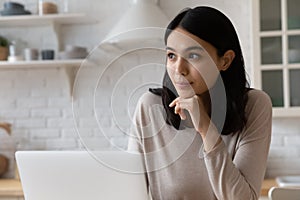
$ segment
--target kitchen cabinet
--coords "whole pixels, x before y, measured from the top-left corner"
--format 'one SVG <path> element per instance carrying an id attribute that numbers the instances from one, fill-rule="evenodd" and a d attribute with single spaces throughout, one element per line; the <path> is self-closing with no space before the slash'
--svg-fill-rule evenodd
<path id="1" fill-rule="evenodd" d="M 299 88 L 300 80 L 300 0 L 253 0 L 253 48 L 254 80 L 255 87 L 263 90 L 268 93 L 271 98 L 273 106 L 273 113 L 274 117 L 300 117 L 300 90 Z"/>

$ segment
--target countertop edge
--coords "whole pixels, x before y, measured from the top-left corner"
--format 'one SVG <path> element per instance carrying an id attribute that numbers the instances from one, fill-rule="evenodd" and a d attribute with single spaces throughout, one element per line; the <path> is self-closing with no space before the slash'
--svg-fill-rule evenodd
<path id="1" fill-rule="evenodd" d="M 21 183 L 19 179 L 0 179 L 0 197 L 23 197 L 23 191 Z"/>
<path id="2" fill-rule="evenodd" d="M 262 184 L 261 193 L 260 195 L 263 196 L 268 196 L 268 193 L 269 189 L 275 186 L 278 186 L 275 179 L 265 179 Z"/>

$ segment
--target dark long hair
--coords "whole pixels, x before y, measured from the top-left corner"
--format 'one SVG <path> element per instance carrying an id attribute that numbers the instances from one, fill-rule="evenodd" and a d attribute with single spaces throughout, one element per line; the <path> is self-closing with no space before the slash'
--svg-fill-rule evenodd
<path id="1" fill-rule="evenodd" d="M 241 130 L 244 128 L 246 121 L 245 112 L 245 108 L 247 101 L 247 92 L 249 89 L 249 85 L 246 78 L 244 61 L 238 37 L 234 27 L 229 19 L 222 13 L 214 8 L 201 6 L 192 9 L 190 8 L 186 9 L 178 14 L 169 24 L 165 33 L 165 45 L 167 42 L 168 37 L 175 28 L 179 27 L 198 37 L 214 46 L 217 50 L 218 56 L 223 56 L 227 50 L 233 50 L 235 53 L 235 57 L 228 69 L 219 73 L 224 84 L 227 104 L 226 107 L 227 110 L 220 110 L 220 112 L 226 112 L 225 121 L 220 131 L 221 135 L 227 135 Z M 174 114 L 174 107 L 170 108 L 168 105 L 178 96 L 167 72 L 165 72 L 163 83 L 163 88 L 158 90 L 149 90 L 162 96 L 162 101 L 167 115 L 166 122 L 179 130 L 181 119 L 177 114 Z"/>

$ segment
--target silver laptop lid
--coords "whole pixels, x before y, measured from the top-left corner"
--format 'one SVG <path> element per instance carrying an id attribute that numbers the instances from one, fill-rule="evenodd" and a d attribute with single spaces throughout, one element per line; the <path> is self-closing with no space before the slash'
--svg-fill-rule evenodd
<path id="1" fill-rule="evenodd" d="M 18 151 L 16 154 L 16 159 L 24 194 L 26 200 L 97 200 L 95 199 L 112 200 L 118 199 L 127 200 L 139 200 L 148 199 L 145 176 L 140 170 L 143 166 L 141 157 L 133 156 L 127 152 L 122 152 L 106 151 L 94 153 L 83 151 Z M 134 171 L 139 171 L 139 173 L 134 173 Z"/>

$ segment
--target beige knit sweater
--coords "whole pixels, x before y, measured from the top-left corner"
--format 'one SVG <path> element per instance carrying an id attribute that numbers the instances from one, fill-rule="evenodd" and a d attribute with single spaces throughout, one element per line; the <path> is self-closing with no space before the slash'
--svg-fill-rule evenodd
<path id="1" fill-rule="evenodd" d="M 145 166 L 148 184 L 153 200 L 211 200 L 215 199 L 234 200 L 250 200 L 259 198 L 261 185 L 265 172 L 271 136 L 272 112 L 272 107 L 270 99 L 264 92 L 257 90 L 250 90 L 248 94 L 248 102 L 246 107 L 247 123 L 243 131 L 225 136 L 221 136 L 222 141 L 209 152 L 204 152 L 202 146 L 203 142 L 201 136 L 192 128 L 186 128 L 182 130 L 177 130 L 171 126 L 165 123 L 165 113 L 162 103 L 161 97 L 148 92 L 142 96 L 137 107 L 134 119 L 135 125 L 132 131 L 134 137 L 130 137 L 128 148 L 131 151 L 137 151 L 142 152 L 145 156 Z"/>

